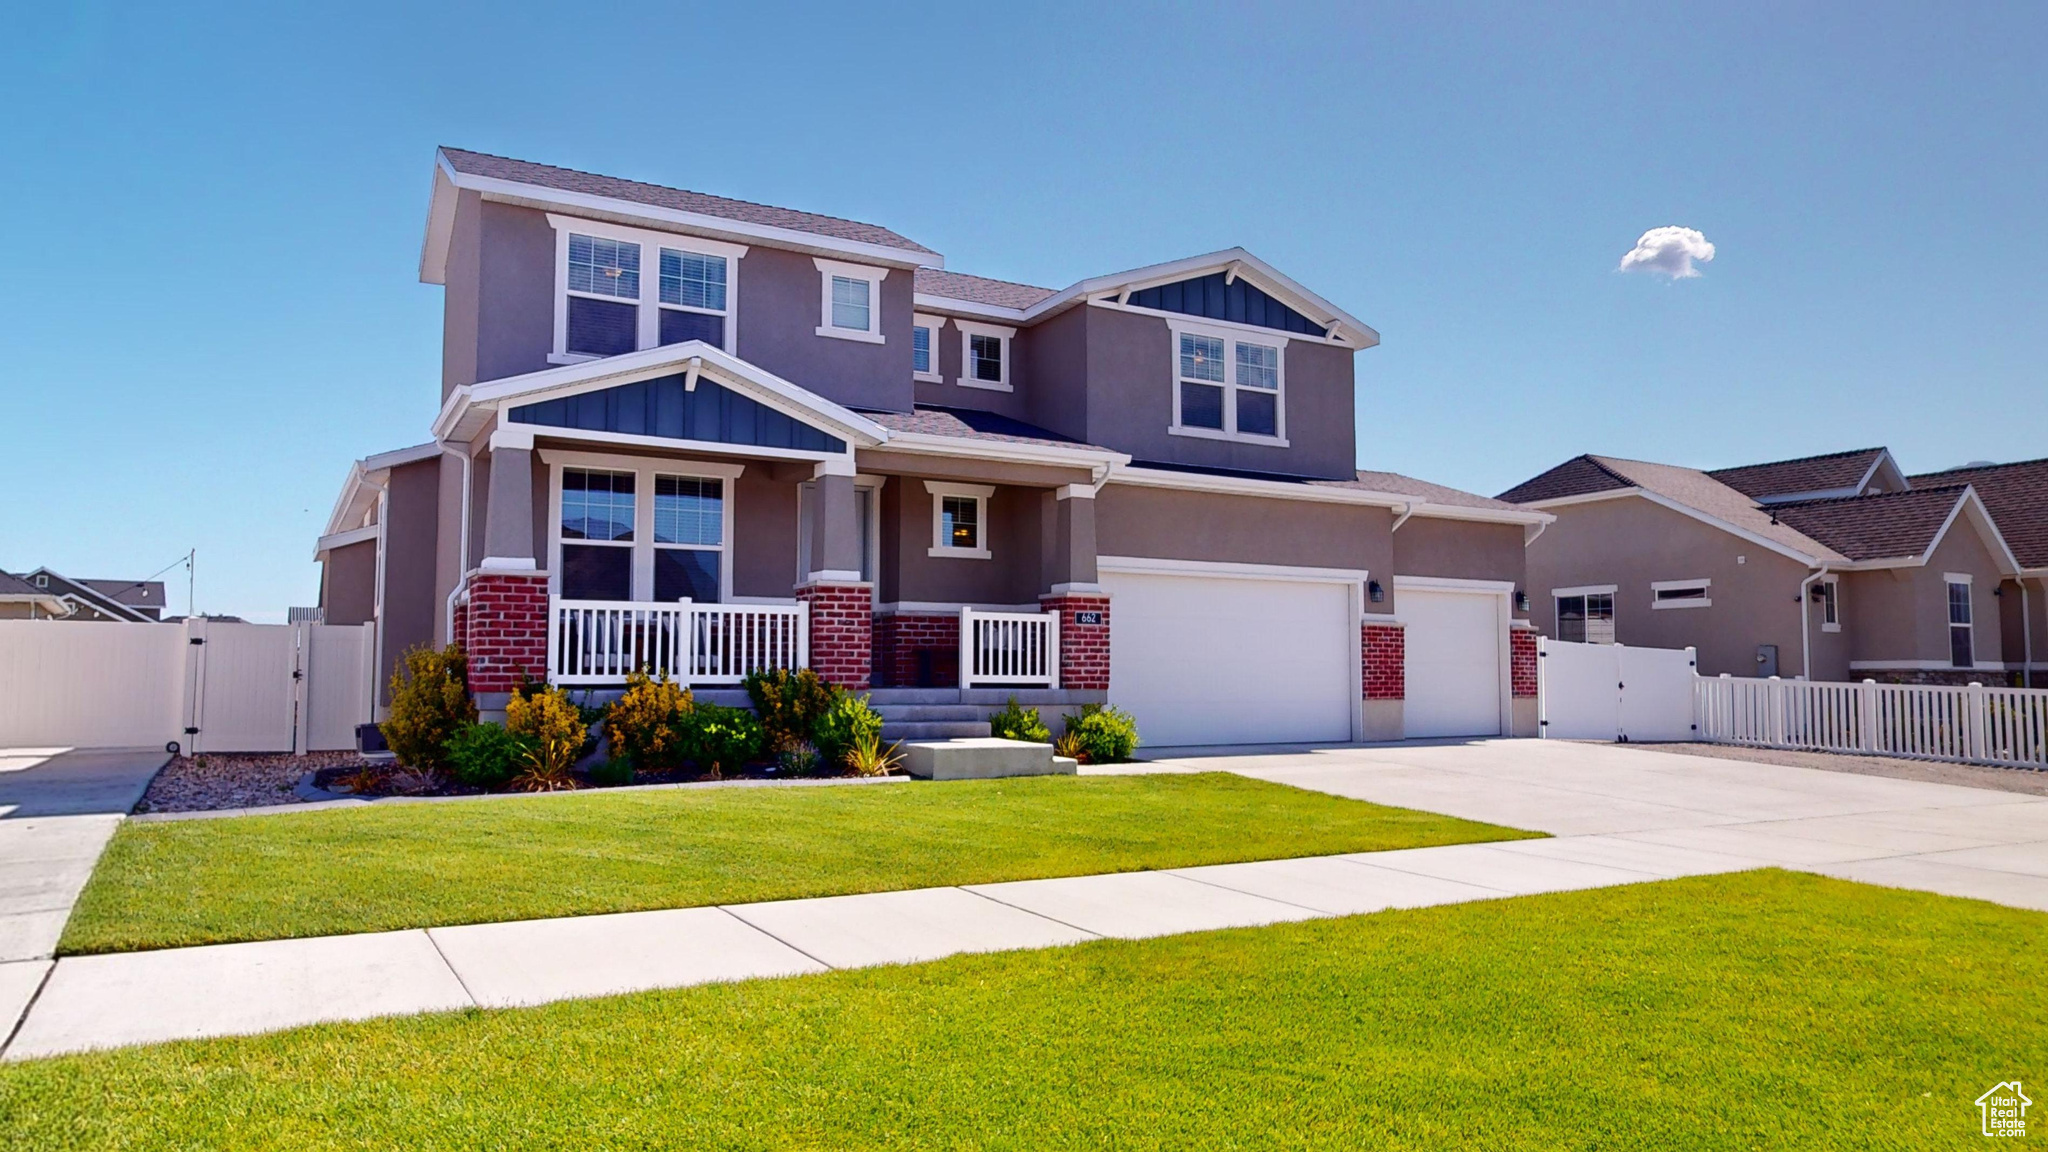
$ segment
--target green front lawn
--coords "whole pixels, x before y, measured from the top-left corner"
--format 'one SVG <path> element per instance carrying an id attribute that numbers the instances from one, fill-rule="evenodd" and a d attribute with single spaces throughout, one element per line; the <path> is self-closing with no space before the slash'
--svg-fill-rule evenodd
<path id="1" fill-rule="evenodd" d="M 1530 833 L 1215 773 L 1113 777 L 1049 777 L 974 782 L 619 792 L 397 805 L 259 817 L 123 823 L 67 925 L 62 951 L 83 953 L 793 898 L 1519 838 Z"/>
<path id="2" fill-rule="evenodd" d="M 513 1011 L 475 1011 L 0 1066 L 0 1128 L 12 1149 L 147 1148 L 1269 1148 L 1717 1149 L 1977 1147 L 1977 1095 L 2001 1080 L 2038 1077 L 2048 1065 L 2048 915 L 1781 872 L 1759 872 L 1134 942 L 1119 942 L 647 994 Z"/>

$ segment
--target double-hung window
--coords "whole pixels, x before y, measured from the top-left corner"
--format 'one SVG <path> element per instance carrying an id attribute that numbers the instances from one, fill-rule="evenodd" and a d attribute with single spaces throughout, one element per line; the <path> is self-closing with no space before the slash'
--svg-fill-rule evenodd
<path id="1" fill-rule="evenodd" d="M 818 335 L 883 344 L 880 285 L 890 270 L 820 258 L 813 258 L 821 278 L 821 321 L 816 330 Z"/>
<path id="2" fill-rule="evenodd" d="M 962 357 L 958 384 L 963 387 L 1000 391 L 1013 391 L 1011 360 L 1011 348 L 1016 328 L 956 320 L 955 325 L 962 333 L 961 353 Z"/>
<path id="3" fill-rule="evenodd" d="M 566 600 L 632 600 L 636 506 L 636 475 L 632 472 L 567 467 L 562 471 L 560 508 L 561 594 Z"/>
<path id="4" fill-rule="evenodd" d="M 583 453 L 554 459 L 557 467 L 557 592 L 565 599 L 672 603 L 684 599 L 702 603 L 724 601 L 729 593 L 730 483 L 744 467 L 710 462 L 620 461 L 618 466 L 606 467 L 614 458 L 595 459 Z"/>
<path id="5" fill-rule="evenodd" d="M 1968 575 L 1945 574 L 1949 629 L 1951 665 L 1957 668 L 1971 668 L 1975 667 L 1973 636 L 1972 583 Z"/>
<path id="6" fill-rule="evenodd" d="M 653 536 L 653 600 L 668 603 L 685 598 L 700 602 L 719 602 L 724 515 L 724 483 L 723 479 L 659 474 L 654 477 Z"/>
<path id="7" fill-rule="evenodd" d="M 989 486 L 925 481 L 925 486 L 932 499 L 933 542 L 928 554 L 935 558 L 989 559 L 991 555 L 988 537 L 988 502 L 995 489 Z"/>
<path id="8" fill-rule="evenodd" d="M 1243 440 L 1285 446 L 1284 339 L 1276 336 L 1242 334 L 1231 331 L 1173 324 L 1175 374 L 1171 433 L 1182 435 Z"/>
<path id="9" fill-rule="evenodd" d="M 914 316 L 912 332 L 912 358 L 914 379 L 921 382 L 940 383 L 944 381 L 939 369 L 939 335 L 944 323 L 943 318 L 921 314 Z"/>
<path id="10" fill-rule="evenodd" d="M 555 343 L 550 362 L 566 363 L 697 340 L 733 353 L 734 295 L 738 262 L 748 249 L 724 242 L 549 214 L 557 235 L 557 286 Z"/>
<path id="11" fill-rule="evenodd" d="M 1615 642 L 1614 605 L 1614 586 L 1589 588 L 1558 589 L 1553 592 L 1556 608 L 1558 640 L 1584 643 L 1611 644 Z"/>

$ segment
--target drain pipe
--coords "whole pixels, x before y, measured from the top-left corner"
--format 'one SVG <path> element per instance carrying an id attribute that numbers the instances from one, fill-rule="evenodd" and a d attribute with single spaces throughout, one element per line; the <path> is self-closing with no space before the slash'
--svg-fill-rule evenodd
<path id="1" fill-rule="evenodd" d="M 1412 502 L 1403 506 L 1400 514 L 1394 521 L 1390 530 L 1390 534 L 1397 532 L 1415 512 L 1416 504 Z"/>
<path id="2" fill-rule="evenodd" d="M 1798 597 L 1800 604 L 1802 655 L 1802 679 L 1811 682 L 1809 613 L 1810 599 L 1810 592 L 1813 585 L 1829 573 L 1829 565 L 1823 564 L 1801 583 Z"/>
<path id="3" fill-rule="evenodd" d="M 2032 688 L 2033 653 L 2031 639 L 2031 613 L 2025 577 L 2020 577 L 2017 582 L 2020 588 L 2022 607 L 2023 641 L 2023 687 Z M 2048 588 L 2048 581 L 2044 581 L 2044 588 Z"/>
<path id="4" fill-rule="evenodd" d="M 462 476 L 457 578 L 444 603 L 444 635 L 446 643 L 454 643 L 454 611 L 458 598 L 466 591 L 471 524 L 473 459 L 466 451 L 458 451 L 462 464 Z"/>

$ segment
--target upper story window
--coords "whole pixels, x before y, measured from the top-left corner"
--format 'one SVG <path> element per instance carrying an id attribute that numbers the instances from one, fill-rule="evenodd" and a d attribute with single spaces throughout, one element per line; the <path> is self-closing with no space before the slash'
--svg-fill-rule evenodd
<path id="1" fill-rule="evenodd" d="M 818 335 L 883 344 L 880 299 L 880 284 L 888 274 L 888 269 L 851 264 L 815 257 L 815 263 L 821 275 L 821 321 L 816 330 Z"/>
<path id="2" fill-rule="evenodd" d="M 553 363 L 570 363 L 696 339 L 734 353 L 732 291 L 744 246 L 549 214 L 557 233 L 557 291 Z"/>
<path id="3" fill-rule="evenodd" d="M 1176 435 L 1242 440 L 1285 447 L 1285 427 L 1283 338 L 1245 335 L 1221 329 L 1202 328 L 1172 323 L 1174 344 L 1173 419 L 1169 430 Z"/>
<path id="4" fill-rule="evenodd" d="M 1562 641 L 1603 644 L 1615 643 L 1614 602 L 1615 586 L 1611 586 L 1557 589 L 1553 590 L 1556 613 L 1558 639 Z"/>
<path id="5" fill-rule="evenodd" d="M 1973 636 L 1972 579 L 1969 575 L 1945 574 L 1952 666 L 1958 668 L 1971 668 L 1975 667 Z"/>
<path id="6" fill-rule="evenodd" d="M 924 382 L 939 383 L 944 381 L 939 369 L 938 339 L 945 320 L 939 317 L 919 314 L 914 316 L 912 332 L 913 379 Z"/>
<path id="7" fill-rule="evenodd" d="M 995 489 L 989 486 L 926 481 L 925 486 L 932 498 L 933 542 L 928 554 L 933 557 L 987 559 L 991 556 L 987 536 L 987 504 Z"/>
<path id="8" fill-rule="evenodd" d="M 960 386 L 1001 391 L 1014 391 L 1011 369 L 1011 346 L 1016 330 L 1009 327 L 956 320 L 955 324 L 962 332 Z"/>

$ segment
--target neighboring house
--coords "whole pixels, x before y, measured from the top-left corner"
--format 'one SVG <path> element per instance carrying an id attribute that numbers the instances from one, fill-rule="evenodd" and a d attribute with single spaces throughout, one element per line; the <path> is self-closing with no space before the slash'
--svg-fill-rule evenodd
<path id="1" fill-rule="evenodd" d="M 1711 471 L 1592 455 L 1576 457 L 1502 494 L 1503 499 L 1559 517 L 1528 551 L 1528 577 L 1539 596 L 1535 621 L 1548 634 L 1562 639 L 1662 647 L 1697 647 L 1700 673 L 1928 683 L 2003 682 L 2024 680 L 2027 645 L 2017 626 L 2023 593 L 2021 569 L 1993 511 L 1972 483 L 1905 477 L 1883 448 Z"/>
<path id="2" fill-rule="evenodd" d="M 39 587 L 28 580 L 0 571 L 0 619 L 61 619 L 71 614 L 71 609 L 62 596 L 46 587 Z"/>
<path id="3" fill-rule="evenodd" d="M 2001 597 L 2002 643 L 2009 669 L 2025 664 L 2022 679 L 2031 686 L 2048 687 L 2048 458 L 2024 462 L 1976 465 L 1910 477 L 1913 486 L 1969 484 L 1980 496 L 2021 568 L 2017 584 L 2018 595 Z"/>
<path id="4" fill-rule="evenodd" d="M 1049 289 L 947 272 L 938 253 L 877 226 L 444 148 L 437 156 L 420 278 L 445 287 L 443 382 L 430 442 L 357 461 L 317 548 L 327 622 L 378 621 L 381 667 L 415 644 L 463 640 L 482 707 L 494 711 L 523 675 L 603 687 L 684 634 L 729 683 L 741 641 L 779 651 L 796 604 L 807 604 L 810 666 L 891 706 L 960 684 L 963 610 L 1015 614 L 990 626 L 1002 644 L 1037 644 L 1058 620 L 1055 707 L 1105 699 L 1131 709 L 1153 745 L 1534 731 L 1533 635 L 1517 610 L 1525 541 L 1550 515 L 1391 474 L 1357 471 L 1355 354 L 1378 343 L 1376 332 L 1249 252 L 1234 248 Z M 995 658 L 970 653 L 977 686 L 1004 681 Z"/>
<path id="5" fill-rule="evenodd" d="M 161 581 L 129 581 L 109 579 L 76 579 L 63 576 L 47 568 L 38 568 L 17 577 L 37 591 L 55 596 L 68 610 L 48 617 L 78 622 L 159 622 L 164 605 L 165 587 Z"/>

